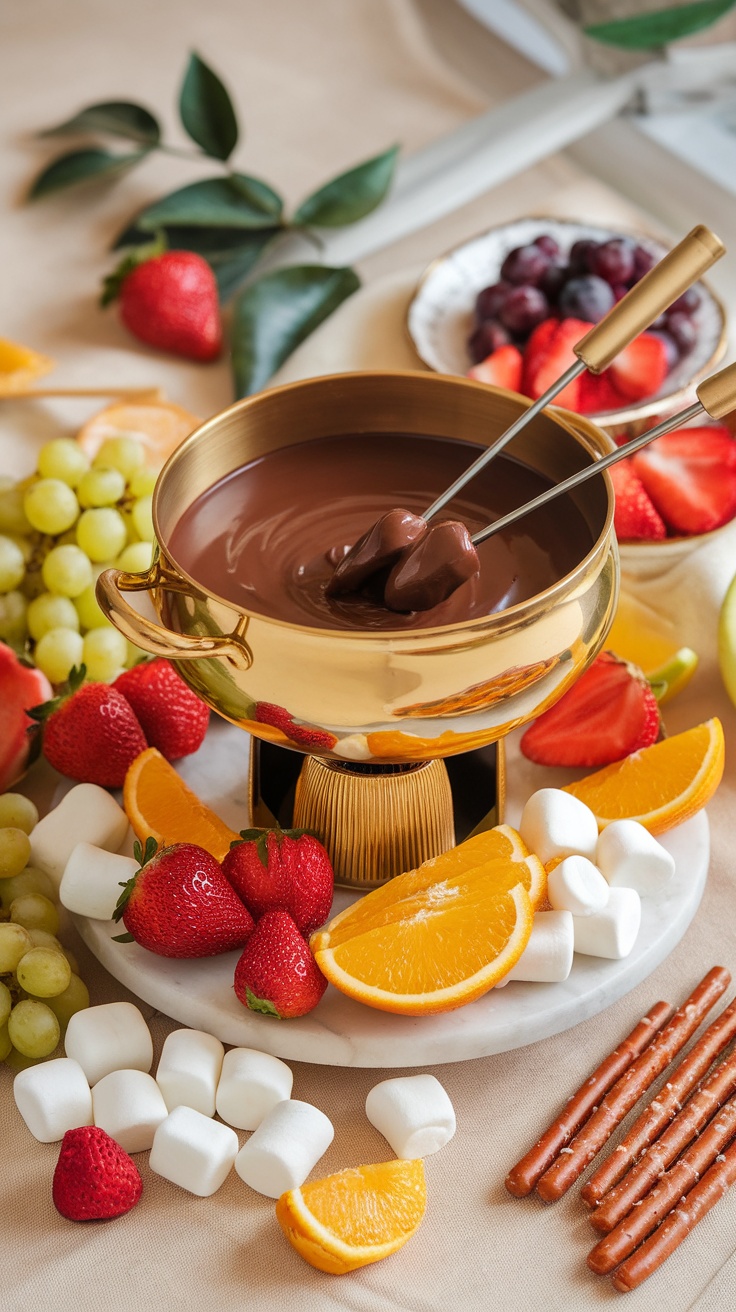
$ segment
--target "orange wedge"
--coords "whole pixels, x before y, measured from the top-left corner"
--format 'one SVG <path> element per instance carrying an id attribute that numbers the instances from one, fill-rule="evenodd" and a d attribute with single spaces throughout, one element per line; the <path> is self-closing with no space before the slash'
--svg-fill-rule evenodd
<path id="1" fill-rule="evenodd" d="M 426 1208 L 426 1190 L 423 1160 L 398 1160 L 348 1169 L 284 1193 L 276 1203 L 276 1216 L 289 1242 L 310 1265 L 331 1274 L 342 1274 L 380 1260 L 401 1248 L 419 1227 Z"/>
<path id="2" fill-rule="evenodd" d="M 691 729 L 654 744 L 569 785 L 565 789 L 586 803 L 595 814 L 601 829 L 614 820 L 625 818 L 636 819 L 656 836 L 685 821 L 708 803 L 722 778 L 725 761 L 724 737 L 721 722 L 714 718 Z"/>
<path id="3" fill-rule="evenodd" d="M 77 434 L 77 441 L 92 460 L 106 439 L 123 436 L 133 437 L 141 441 L 146 450 L 146 464 L 152 468 L 160 468 L 171 453 L 200 423 L 200 419 L 176 404 L 162 401 L 142 403 L 114 403 L 92 417 Z"/>
<path id="4" fill-rule="evenodd" d="M 126 774 L 123 791 L 123 806 L 136 836 L 143 844 L 150 834 L 160 844 L 167 845 L 184 842 L 197 844 L 221 861 L 228 851 L 231 843 L 241 836 L 229 828 L 184 782 L 173 767 L 156 748 L 147 748 L 133 761 Z"/>
<path id="5" fill-rule="evenodd" d="M 0 339 L 0 395 L 11 395 L 15 392 L 25 390 L 33 384 L 37 378 L 46 374 L 55 368 L 55 361 L 26 347 L 6 339 Z"/>

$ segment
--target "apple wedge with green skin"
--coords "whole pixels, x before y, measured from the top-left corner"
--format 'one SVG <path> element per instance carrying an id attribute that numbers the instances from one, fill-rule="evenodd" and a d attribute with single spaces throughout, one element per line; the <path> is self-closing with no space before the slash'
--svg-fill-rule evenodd
<path id="1" fill-rule="evenodd" d="M 686 687 L 692 678 L 697 668 L 699 658 L 693 650 L 686 646 L 676 651 L 668 661 L 655 669 L 646 671 L 646 676 L 657 702 L 661 705 L 669 701 Z"/>

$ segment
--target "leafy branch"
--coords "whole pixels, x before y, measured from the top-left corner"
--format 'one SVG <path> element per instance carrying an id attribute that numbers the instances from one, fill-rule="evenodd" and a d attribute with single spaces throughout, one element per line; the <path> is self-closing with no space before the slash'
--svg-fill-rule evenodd
<path id="1" fill-rule="evenodd" d="M 165 142 L 158 119 L 144 106 L 128 101 L 111 101 L 87 106 L 64 122 L 39 134 L 43 138 L 78 135 L 116 138 L 128 143 L 125 152 L 96 142 L 57 156 L 35 177 L 26 198 L 34 202 L 75 184 L 112 182 L 157 151 L 200 160 L 217 160 L 222 172 L 184 186 L 151 202 L 130 219 L 113 246 L 128 251 L 119 268 L 105 279 L 103 302 L 119 279 L 137 263 L 167 249 L 191 251 L 203 257 L 212 267 L 222 304 L 233 298 L 231 340 L 235 396 L 247 395 L 261 388 L 299 343 L 361 285 L 357 275 L 351 268 L 334 268 L 321 264 L 292 264 L 257 275 L 260 262 L 291 234 L 309 238 L 320 249 L 319 229 L 339 227 L 359 221 L 380 205 L 392 183 L 398 151 L 396 146 L 336 176 L 302 200 L 290 218 L 285 216 L 283 198 L 267 181 L 235 170 L 230 162 L 240 137 L 236 112 L 229 93 L 216 73 L 195 52 L 190 55 L 177 103 L 181 125 L 197 150 L 184 151 Z"/>
<path id="2" fill-rule="evenodd" d="M 648 50 L 657 48 L 687 37 L 712 25 L 733 8 L 736 0 L 692 0 L 692 2 L 634 14 L 606 22 L 589 25 L 583 28 L 586 35 L 603 43 L 631 50 Z"/>

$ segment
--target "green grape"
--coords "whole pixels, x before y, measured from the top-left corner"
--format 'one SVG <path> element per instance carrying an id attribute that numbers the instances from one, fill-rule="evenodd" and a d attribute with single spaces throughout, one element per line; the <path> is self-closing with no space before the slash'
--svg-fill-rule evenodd
<path id="1" fill-rule="evenodd" d="M 0 596 L 0 639 L 11 645 L 20 646 L 24 643 L 27 632 L 27 610 L 28 604 L 26 596 L 19 590 L 13 589 Z"/>
<path id="2" fill-rule="evenodd" d="M 104 562 L 114 559 L 125 546 L 127 535 L 125 521 L 119 512 L 111 506 L 85 509 L 80 516 L 76 526 L 76 537 L 78 545 L 92 562 Z"/>
<path id="3" fill-rule="evenodd" d="M 74 604 L 78 618 L 78 621 L 82 628 L 87 630 L 96 628 L 107 622 L 97 600 L 95 582 L 92 582 L 79 596 L 74 599 Z"/>
<path id="4" fill-rule="evenodd" d="M 127 654 L 127 642 L 124 635 L 107 622 L 104 626 L 92 628 L 88 631 L 83 640 L 83 661 L 87 669 L 88 676 L 91 680 L 101 682 L 111 682 L 124 667 Z"/>
<path id="5" fill-rule="evenodd" d="M 69 597 L 47 592 L 43 592 L 28 604 L 27 619 L 28 630 L 33 640 L 37 642 L 51 629 L 62 628 L 78 631 L 80 623 L 75 604 Z"/>
<path id="6" fill-rule="evenodd" d="M 44 1003 L 31 999 L 24 999 L 14 1007 L 8 1020 L 8 1032 L 12 1044 L 24 1057 L 41 1058 L 50 1055 L 58 1044 L 60 1037 L 60 1027 L 59 1022 L 53 1011 Z"/>
<path id="7" fill-rule="evenodd" d="M 94 467 L 111 467 L 119 470 L 128 481 L 135 472 L 145 464 L 145 452 L 142 443 L 133 437 L 123 436 L 105 439 L 93 462 Z"/>
<path id="8" fill-rule="evenodd" d="M 0 1027 L 0 1061 L 6 1061 L 12 1050 L 12 1043 L 9 1036 L 7 1023 Z"/>
<path id="9" fill-rule="evenodd" d="M 35 804 L 27 797 L 19 793 L 13 792 L 7 792 L 0 795 L 0 828 L 11 827 L 23 830 L 26 834 L 30 834 L 38 822 L 39 814 Z"/>
<path id="10" fill-rule="evenodd" d="M 47 1000 L 47 1004 L 55 1014 L 60 1024 L 63 1033 L 65 1031 L 69 1020 L 76 1012 L 87 1008 L 90 1004 L 89 990 L 78 974 L 72 972 L 70 982 L 66 989 L 60 994 Z"/>
<path id="11" fill-rule="evenodd" d="M 133 573 L 143 573 L 147 571 L 152 563 L 153 551 L 151 542 L 147 541 L 128 542 L 114 563 L 116 568 Z"/>
<path id="12" fill-rule="evenodd" d="M 13 1004 L 12 996 L 6 984 L 0 981 L 0 1030 L 5 1026 Z"/>
<path id="13" fill-rule="evenodd" d="M 158 477 L 157 471 L 146 467 L 137 470 L 131 475 L 128 485 L 128 491 L 130 496 L 134 498 L 144 497 L 153 493 Z"/>
<path id="14" fill-rule="evenodd" d="M 25 953 L 31 949 L 33 945 L 30 936 L 25 928 L 17 923 L 7 922 L 0 922 L 0 975 L 15 971 L 18 962 Z"/>
<path id="15" fill-rule="evenodd" d="M 26 570 L 26 564 L 23 553 L 16 543 L 9 536 L 4 535 L 0 537 L 0 593 L 7 593 L 16 589 L 23 580 Z"/>
<path id="16" fill-rule="evenodd" d="M 44 478 L 60 479 L 72 488 L 76 488 L 81 478 L 89 468 L 89 459 L 76 441 L 70 438 L 56 438 L 45 443 L 39 452 L 37 465 L 39 474 Z"/>
<path id="17" fill-rule="evenodd" d="M 34 997 L 43 999 L 56 996 L 61 993 L 68 987 L 72 973 L 70 965 L 63 953 L 56 948 L 38 946 L 33 948 L 22 957 L 16 968 L 16 978 L 21 987 Z"/>
<path id="18" fill-rule="evenodd" d="M 2 911 L 7 912 L 15 898 L 29 892 L 38 892 L 53 902 L 56 897 L 56 890 L 53 882 L 46 872 L 32 866 L 27 866 L 21 873 L 11 878 L 0 880 L 0 907 Z"/>
<path id="19" fill-rule="evenodd" d="M 77 489 L 77 495 L 80 505 L 84 508 L 94 508 L 114 505 L 123 498 L 126 485 L 124 476 L 118 469 L 95 466 L 82 476 Z"/>
<path id="20" fill-rule="evenodd" d="M 77 545 L 65 544 L 52 548 L 45 557 L 42 567 L 42 576 L 46 589 L 50 592 L 74 599 L 89 586 L 93 579 L 91 561 Z"/>
<path id="21" fill-rule="evenodd" d="M 0 879 L 9 878 L 19 874 L 29 862 L 31 847 L 28 835 L 22 828 L 13 826 L 3 826 L 0 830 Z"/>
<path id="22" fill-rule="evenodd" d="M 52 901 L 40 893 L 26 893 L 19 896 L 12 902 L 9 910 L 10 922 L 23 926 L 27 930 L 42 929 L 53 935 L 58 934 L 59 924 L 59 915 L 56 907 Z"/>
<path id="23" fill-rule="evenodd" d="M 83 638 L 77 631 L 69 628 L 53 628 L 44 634 L 37 643 L 34 654 L 35 663 L 53 684 L 63 683 L 68 677 L 72 668 L 82 663 L 83 649 Z"/>
<path id="24" fill-rule="evenodd" d="M 25 513 L 32 527 L 45 534 L 56 535 L 64 533 L 74 524 L 79 514 L 79 505 L 76 495 L 68 484 L 57 478 L 41 478 L 30 486 L 25 495 L 23 504 Z"/>
<path id="25" fill-rule="evenodd" d="M 131 513 L 134 528 L 141 541 L 152 542 L 154 538 L 154 533 L 152 515 L 152 498 L 150 494 L 136 500 L 133 505 Z"/>
<path id="26" fill-rule="evenodd" d="M 14 483 L 0 491 L 0 532 L 25 535 L 32 530 L 23 508 L 25 485 Z"/>
<path id="27" fill-rule="evenodd" d="M 79 965 L 76 957 L 72 950 L 61 943 L 61 949 L 71 968 L 73 974 L 79 974 Z"/>

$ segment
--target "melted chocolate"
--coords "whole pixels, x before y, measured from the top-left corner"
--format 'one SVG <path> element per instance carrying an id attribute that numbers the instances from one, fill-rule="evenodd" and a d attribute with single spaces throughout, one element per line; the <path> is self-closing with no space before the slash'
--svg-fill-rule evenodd
<path id="1" fill-rule="evenodd" d="M 452 519 L 430 524 L 424 534 L 400 555 L 386 582 L 384 593 L 384 603 L 390 610 L 402 612 L 431 610 L 446 600 L 464 583 L 479 574 L 480 566 L 478 555 L 466 526 Z"/>

